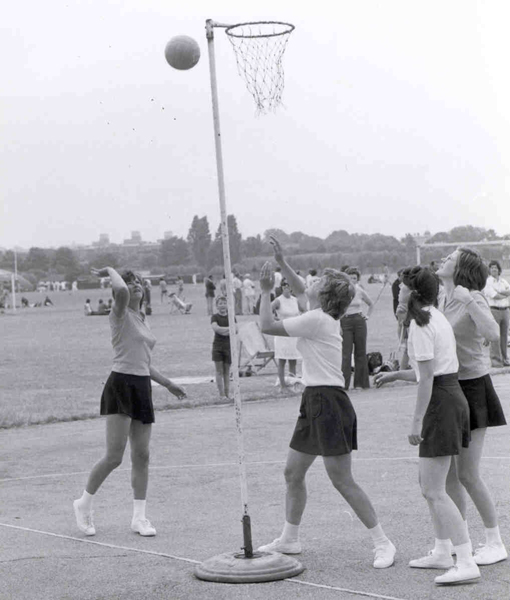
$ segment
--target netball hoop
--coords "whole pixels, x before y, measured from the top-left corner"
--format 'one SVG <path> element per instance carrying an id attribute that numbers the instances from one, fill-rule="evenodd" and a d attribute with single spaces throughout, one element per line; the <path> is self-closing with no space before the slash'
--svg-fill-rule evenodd
<path id="1" fill-rule="evenodd" d="M 219 111 L 214 44 L 214 28 L 224 28 L 235 49 L 238 68 L 255 100 L 259 113 L 274 109 L 280 104 L 283 87 L 283 70 L 281 63 L 288 36 L 295 27 L 291 25 L 279 23 L 249 23 L 233 25 L 220 24 L 207 19 L 206 32 L 208 47 L 218 184 L 221 218 L 221 225 L 224 268 L 226 275 L 230 343 L 233 369 L 233 384 L 239 471 L 241 488 L 243 543 L 242 552 L 220 554 L 205 561 L 196 568 L 195 575 L 200 579 L 216 582 L 231 583 L 251 583 L 280 580 L 297 575 L 305 569 L 298 561 L 288 556 L 273 552 L 253 552 L 251 525 L 248 507 L 248 493 L 244 454 L 244 441 L 242 423 L 242 407 L 238 367 L 239 362 L 237 336 L 234 317 L 235 313 L 234 298 L 231 274 L 232 270 L 229 246 Z M 275 38 L 280 38 L 277 46 L 273 42 Z"/>
<path id="2" fill-rule="evenodd" d="M 286 49 L 289 37 L 294 29 L 292 24 L 280 22 L 253 22 L 239 24 L 227 27 L 225 32 L 234 49 L 238 70 L 255 102 L 258 114 L 264 114 L 270 111 L 275 111 L 282 103 L 282 95 L 284 87 L 284 71 L 282 59 Z"/>

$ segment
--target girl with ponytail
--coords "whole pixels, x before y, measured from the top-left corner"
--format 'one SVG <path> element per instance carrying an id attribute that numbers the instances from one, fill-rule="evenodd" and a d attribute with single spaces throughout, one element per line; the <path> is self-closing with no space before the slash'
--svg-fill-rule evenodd
<path id="1" fill-rule="evenodd" d="M 411 567 L 432 568 L 450 568 L 446 573 L 435 578 L 436 585 L 449 585 L 472 582 L 480 577 L 480 571 L 472 555 L 471 543 L 460 511 L 446 491 L 446 482 L 453 456 L 459 455 L 463 448 L 468 448 L 470 439 L 469 408 L 466 399 L 458 382 L 458 363 L 453 329 L 445 317 L 436 307 L 437 302 L 438 282 L 436 275 L 426 268 L 414 267 L 409 276 L 411 293 L 408 308 L 409 330 L 408 348 L 412 371 L 399 372 L 400 378 L 418 382 L 417 399 L 409 437 L 410 444 L 419 446 L 419 477 L 422 493 L 427 501 L 432 520 L 437 545 L 448 545 L 448 557 L 431 565 L 429 556 L 409 562 Z M 454 566 L 450 550 L 450 539 L 458 559 Z M 376 378 L 376 384 L 380 385 L 389 379 Z M 427 565 L 421 563 L 429 558 Z"/>

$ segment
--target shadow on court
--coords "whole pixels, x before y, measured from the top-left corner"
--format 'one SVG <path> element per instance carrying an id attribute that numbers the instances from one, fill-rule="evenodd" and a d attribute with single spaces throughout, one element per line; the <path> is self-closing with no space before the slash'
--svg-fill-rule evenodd
<path id="1" fill-rule="evenodd" d="M 98 492 L 95 504 L 96 537 L 86 538 L 76 529 L 71 502 L 81 494 L 90 468 L 104 450 L 104 421 L 94 420 L 33 427 L 1 432 L 2 462 L 0 466 L 0 599 L 193 599 L 197 598 L 273 600 L 292 598 L 389 598 L 405 600 L 453 599 L 501 599 L 509 596 L 510 561 L 483 568 L 481 583 L 444 589 L 434 587 L 435 571 L 409 569 L 407 562 L 427 552 L 434 540 L 428 513 L 417 482 L 417 449 L 407 444 L 407 430 L 413 410 L 416 390 L 411 384 L 351 393 L 358 416 L 359 450 L 353 454 L 355 477 L 372 499 L 384 528 L 399 550 L 394 567 L 384 570 L 374 570 L 370 539 L 352 511 L 330 485 L 319 457 L 308 475 L 308 504 L 300 533 L 304 549 L 299 559 L 307 570 L 292 581 L 245 585 L 216 584 L 197 581 L 193 575 L 194 564 L 219 553 L 237 551 L 242 546 L 240 493 L 233 407 L 224 406 L 157 413 L 153 430 L 150 483 L 147 514 L 158 530 L 156 538 L 143 538 L 129 531 L 132 508 L 129 455 Z M 279 535 L 284 518 L 284 486 L 282 469 L 298 409 L 299 397 L 246 404 L 243 409 L 246 459 L 254 546 L 269 542 Z M 510 503 L 508 483 L 510 479 L 509 428 L 502 427 L 489 430 L 481 469 L 496 500 L 503 538 L 510 548 Z M 508 419 L 510 415 L 510 376 L 502 375 L 493 378 Z M 484 540 L 483 525 L 471 504 L 468 522 L 474 547 Z"/>

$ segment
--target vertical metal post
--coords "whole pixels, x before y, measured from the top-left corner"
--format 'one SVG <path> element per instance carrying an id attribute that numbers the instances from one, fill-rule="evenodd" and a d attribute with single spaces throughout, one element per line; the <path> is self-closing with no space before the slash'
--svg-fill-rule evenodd
<path id="1" fill-rule="evenodd" d="M 246 471 L 244 460 L 244 442 L 242 426 L 242 409 L 239 379 L 239 363 L 237 337 L 235 321 L 235 310 L 230 252 L 224 179 L 220 124 L 214 44 L 214 29 L 215 23 L 209 18 L 206 22 L 206 33 L 208 44 L 208 48 L 215 144 L 218 184 L 221 218 L 221 226 L 224 266 L 227 288 L 227 298 L 229 317 L 229 329 L 233 376 L 234 400 L 237 438 L 238 456 L 238 463 L 241 485 L 241 496 L 243 516 L 243 531 L 245 556 L 250 559 L 253 555 L 250 522 L 248 511 L 248 497 Z"/>
<path id="2" fill-rule="evenodd" d="M 416 247 L 416 265 L 420 265 L 421 263 L 421 249 L 420 245 L 417 244 Z"/>

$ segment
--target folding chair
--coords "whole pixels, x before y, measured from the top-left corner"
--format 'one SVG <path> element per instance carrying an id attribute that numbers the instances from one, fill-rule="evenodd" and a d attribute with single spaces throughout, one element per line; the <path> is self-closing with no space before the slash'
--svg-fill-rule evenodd
<path id="1" fill-rule="evenodd" d="M 274 352 L 269 346 L 267 339 L 261 331 L 257 322 L 252 321 L 239 328 L 238 337 L 240 341 L 239 362 L 239 367 L 240 375 L 244 375 L 250 373 L 257 373 L 270 362 L 273 361 L 276 367 L 276 362 L 274 356 Z"/>

